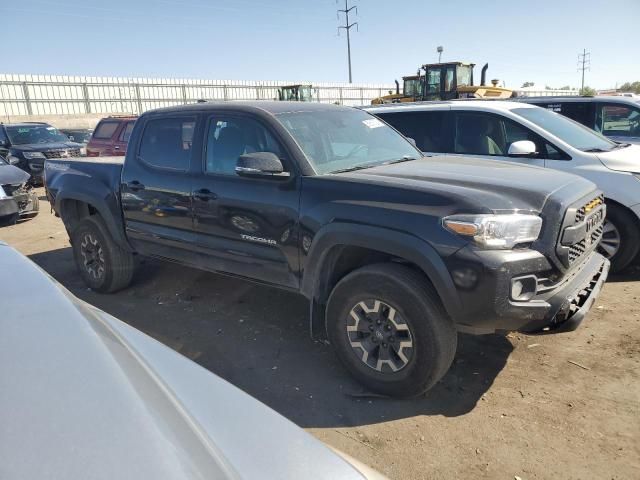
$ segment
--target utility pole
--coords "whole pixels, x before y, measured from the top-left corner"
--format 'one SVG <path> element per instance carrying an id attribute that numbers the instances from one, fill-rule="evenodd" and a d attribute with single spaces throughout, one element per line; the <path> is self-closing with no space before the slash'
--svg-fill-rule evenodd
<path id="1" fill-rule="evenodd" d="M 443 50 L 443 46 L 438 46 L 437 49 L 438 55 L 439 53 L 438 63 L 441 63 L 441 58 Z"/>
<path id="2" fill-rule="evenodd" d="M 343 12 L 345 15 L 345 25 L 338 26 L 338 33 L 342 29 L 346 29 L 347 39 L 348 67 L 349 77 L 349 83 L 352 83 L 351 53 L 350 48 L 350 29 L 355 26 L 357 27 L 358 23 L 356 22 L 349 24 L 349 13 L 355 9 L 357 15 L 357 7 L 353 6 L 349 7 L 349 0 L 345 0 L 345 10 L 338 10 L 338 14 Z"/>
<path id="3" fill-rule="evenodd" d="M 586 49 L 583 49 L 583 53 L 578 55 L 578 71 L 582 70 L 581 92 L 585 91 L 584 90 L 584 82 L 585 70 L 590 70 L 590 52 L 586 52 Z"/>

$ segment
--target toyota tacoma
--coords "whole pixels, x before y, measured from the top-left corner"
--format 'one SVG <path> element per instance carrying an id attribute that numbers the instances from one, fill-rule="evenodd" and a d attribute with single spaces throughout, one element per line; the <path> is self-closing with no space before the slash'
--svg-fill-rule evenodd
<path id="1" fill-rule="evenodd" d="M 595 250 L 601 237 L 606 208 L 602 193 L 590 181 L 567 173 L 486 160 L 424 156 L 410 141 L 370 113 L 341 106 L 284 102 L 220 102 L 180 106 L 146 112 L 135 122 L 125 158 L 75 159 L 48 159 L 44 170 L 48 199 L 68 231 L 79 273 L 88 286 L 101 293 L 126 288 L 132 280 L 136 255 L 150 256 L 298 292 L 308 299 L 311 332 L 326 337 L 347 369 L 367 388 L 386 395 L 413 396 L 428 390 L 446 373 L 456 353 L 457 332 L 558 331 L 575 329 L 593 304 L 609 271 L 609 262 Z"/>

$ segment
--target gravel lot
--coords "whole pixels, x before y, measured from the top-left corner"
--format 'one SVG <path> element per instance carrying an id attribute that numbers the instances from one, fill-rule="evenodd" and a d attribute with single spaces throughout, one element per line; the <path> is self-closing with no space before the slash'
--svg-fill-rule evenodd
<path id="1" fill-rule="evenodd" d="M 45 200 L 38 218 L 0 229 L 1 238 L 28 256 L 79 297 L 152 336 L 259 399 L 327 443 L 367 463 L 393 479 L 493 478 L 500 479 L 640 479 L 640 267 L 609 280 L 593 310 L 577 332 L 537 337 L 517 334 L 476 337 L 461 335 L 458 355 L 448 375 L 425 397 L 405 402 L 368 396 L 345 373 L 326 344 L 312 341 L 308 336 L 306 303 L 300 296 L 153 260 L 142 260 L 131 288 L 113 295 L 100 295 L 87 290 L 76 273 L 66 232 L 60 220 L 50 214 Z"/>

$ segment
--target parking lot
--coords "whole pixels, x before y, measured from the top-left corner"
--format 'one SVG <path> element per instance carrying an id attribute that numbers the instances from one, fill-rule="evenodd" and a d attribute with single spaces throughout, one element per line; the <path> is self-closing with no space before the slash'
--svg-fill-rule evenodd
<path id="1" fill-rule="evenodd" d="M 640 477 L 640 268 L 634 265 L 623 275 L 612 276 L 584 324 L 576 332 L 544 336 L 517 335 L 459 336 L 460 347 L 451 370 L 427 396 L 411 400 L 394 400 L 367 395 L 337 362 L 329 345 L 309 339 L 307 304 L 302 297 L 237 280 L 148 259 L 139 265 L 132 287 L 112 295 L 99 295 L 87 289 L 77 275 L 66 233 L 61 221 L 50 214 L 43 189 L 39 189 L 42 210 L 38 218 L 0 229 L 0 238 L 24 253 L 76 295 L 150 335 L 257 398 L 325 442 L 340 449 L 394 479 L 449 478 L 512 478 L 630 479 Z"/>

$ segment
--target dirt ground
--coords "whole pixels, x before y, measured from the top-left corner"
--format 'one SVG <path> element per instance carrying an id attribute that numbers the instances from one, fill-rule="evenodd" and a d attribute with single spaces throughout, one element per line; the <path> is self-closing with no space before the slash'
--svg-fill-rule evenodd
<path id="1" fill-rule="evenodd" d="M 86 289 L 76 273 L 67 236 L 61 222 L 50 213 L 45 200 L 38 218 L 0 229 L 0 238 L 31 258 L 77 296 L 149 334 L 257 398 L 325 442 L 344 451 L 394 479 L 640 479 L 640 268 L 632 267 L 628 273 L 610 279 L 591 313 L 576 332 L 545 336 L 507 335 L 474 336 L 460 335 L 458 353 L 449 374 L 425 397 L 408 401 L 368 397 L 339 365 L 329 346 L 309 339 L 305 299 L 292 294 L 153 260 L 142 260 L 131 287 L 114 295 L 100 295 Z"/>

